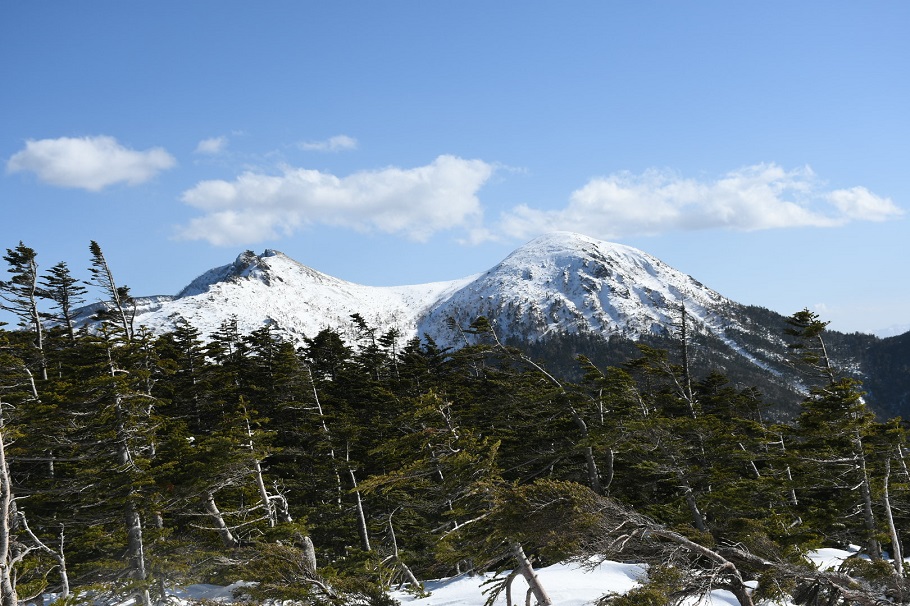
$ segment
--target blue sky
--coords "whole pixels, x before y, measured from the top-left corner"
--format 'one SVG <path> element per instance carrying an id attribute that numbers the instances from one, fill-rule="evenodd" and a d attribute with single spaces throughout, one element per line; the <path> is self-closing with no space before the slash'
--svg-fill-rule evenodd
<path id="1" fill-rule="evenodd" d="M 42 270 L 65 260 L 77 276 L 87 277 L 89 240 L 99 241 L 118 280 L 138 295 L 174 294 L 202 271 L 231 262 L 243 250 L 277 249 L 320 271 L 362 284 L 391 285 L 454 279 L 485 270 L 538 233 L 561 228 L 641 248 L 739 302 L 765 306 L 787 315 L 809 306 L 842 331 L 871 330 L 910 323 L 910 233 L 908 229 L 910 138 L 910 2 L 430 2 L 178 1 L 8 2 L 0 4 L 0 204 L 0 250 L 23 242 L 37 251 Z"/>

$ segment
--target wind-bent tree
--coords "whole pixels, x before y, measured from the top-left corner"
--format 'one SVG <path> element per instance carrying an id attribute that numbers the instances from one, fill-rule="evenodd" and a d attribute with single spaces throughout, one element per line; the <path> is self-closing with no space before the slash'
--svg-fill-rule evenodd
<path id="1" fill-rule="evenodd" d="M 866 578 L 849 570 L 820 570 L 804 558 L 780 549 L 780 545 L 767 544 L 759 552 L 735 542 L 704 543 L 691 538 L 685 533 L 634 510 L 615 499 L 595 497 L 588 512 L 597 518 L 596 529 L 575 558 L 588 563 L 608 559 L 649 564 L 649 572 L 644 584 L 625 595 L 607 595 L 598 603 L 613 606 L 661 605 L 676 606 L 708 595 L 713 589 L 726 589 L 733 594 L 741 606 L 749 606 L 770 601 L 818 606 L 835 605 L 882 606 L 907 603 L 906 581 L 892 577 Z M 758 579 L 757 589 L 752 584 Z"/>
<path id="2" fill-rule="evenodd" d="M 115 281 L 113 275 L 100 246 L 96 241 L 90 241 L 90 249 L 92 260 L 89 270 L 92 276 L 92 281 L 109 299 L 103 303 L 106 307 L 106 312 L 100 315 L 113 317 L 114 321 L 119 323 L 127 340 L 133 339 L 133 320 L 135 313 L 135 306 L 127 286 L 118 286 Z"/>
<path id="3" fill-rule="evenodd" d="M 73 380 L 68 385 L 65 414 L 73 427 L 68 437 L 72 456 L 78 463 L 65 466 L 55 483 L 78 487 L 68 499 L 73 512 L 69 520 L 79 538 L 76 547 L 80 574 L 89 565 L 97 578 L 110 582 L 113 591 L 135 597 L 140 604 L 149 604 L 153 578 L 152 547 L 155 536 L 163 530 L 163 513 L 167 510 L 155 480 L 159 441 L 157 434 L 162 423 L 159 414 L 161 404 L 152 392 L 146 336 L 129 341 L 117 325 L 102 324 L 97 333 L 81 337 L 78 350 L 72 354 L 78 365 L 73 370 Z"/>
<path id="4" fill-rule="evenodd" d="M 47 366 L 44 343 L 44 331 L 37 302 L 40 295 L 38 268 L 35 251 L 20 242 L 15 249 L 7 249 L 7 254 L 2 258 L 9 263 L 9 272 L 13 277 L 7 281 L 0 281 L 0 298 L 5 302 L 0 304 L 0 308 L 10 311 L 19 317 L 21 325 L 32 331 L 34 338 L 33 344 L 36 351 L 39 371 L 42 380 L 47 380 Z"/>

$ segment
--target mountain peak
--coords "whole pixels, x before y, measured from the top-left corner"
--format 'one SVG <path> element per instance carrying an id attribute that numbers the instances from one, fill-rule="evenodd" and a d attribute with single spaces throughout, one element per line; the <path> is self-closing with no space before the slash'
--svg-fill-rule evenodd
<path id="1" fill-rule="evenodd" d="M 546 246 L 550 245 L 560 247 L 577 247 L 586 245 L 596 245 L 611 244 L 611 243 L 584 235 L 576 232 L 566 231 L 553 231 L 539 235 L 520 248 L 524 248 L 530 246 Z"/>
<path id="2" fill-rule="evenodd" d="M 507 336 L 516 334 L 533 341 L 552 334 L 585 333 L 607 336 L 617 334 L 634 338 L 646 334 L 666 334 L 675 322 L 684 303 L 690 317 L 706 326 L 715 322 L 714 309 L 726 300 L 691 277 L 668 266 L 657 259 L 635 248 L 603 241 L 572 232 L 553 232 L 535 238 L 446 300 L 433 307 L 423 321 L 427 333 L 437 340 L 448 344 L 449 340 L 432 329 L 451 316 L 459 325 L 468 325 L 477 315 L 484 315 Z"/>
<path id="3" fill-rule="evenodd" d="M 299 263 L 281 252 L 273 249 L 267 249 L 259 256 L 250 249 L 239 254 L 233 263 L 211 269 L 199 276 L 177 294 L 176 299 L 200 295 L 223 283 L 247 280 L 258 280 L 268 285 L 274 280 L 283 281 L 287 280 L 294 281 L 302 277 L 306 279 L 320 281 L 338 281 L 338 280 Z"/>
<path id="4" fill-rule="evenodd" d="M 233 264 L 238 273 L 248 272 L 257 268 L 266 269 L 270 267 L 269 258 L 277 258 L 287 260 L 299 265 L 296 261 L 294 261 L 279 251 L 272 249 L 266 249 L 260 256 L 251 250 L 247 250 L 239 254 Z"/>
<path id="5" fill-rule="evenodd" d="M 609 258 L 638 258 L 654 265 L 659 264 L 663 265 L 659 260 L 644 252 L 629 246 L 600 240 L 574 232 L 558 231 L 541 235 L 515 250 L 502 262 L 512 266 L 527 263 L 538 264 L 542 262 L 549 263 L 564 263 L 571 259 L 586 259 L 590 261 L 603 261 Z"/>

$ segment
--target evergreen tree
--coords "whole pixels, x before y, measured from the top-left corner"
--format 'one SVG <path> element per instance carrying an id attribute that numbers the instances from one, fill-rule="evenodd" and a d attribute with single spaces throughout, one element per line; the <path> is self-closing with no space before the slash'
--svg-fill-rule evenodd
<path id="1" fill-rule="evenodd" d="M 103 324 L 98 334 L 84 337 L 79 353 L 80 363 L 70 395 L 70 419 L 78 426 L 72 435 L 76 463 L 61 471 L 72 475 L 60 480 L 82 487 L 73 500 L 80 515 L 71 521 L 79 530 L 80 538 L 74 559 L 80 571 L 90 567 L 103 578 L 114 583 L 111 588 L 135 597 L 143 604 L 149 604 L 152 579 L 151 544 L 164 523 L 160 516 L 165 509 L 155 481 L 159 401 L 149 392 L 150 378 L 141 340 L 130 340 L 120 331 Z M 124 563 L 114 559 L 118 553 L 124 554 Z"/>
<path id="2" fill-rule="evenodd" d="M 115 281 L 111 270 L 99 244 L 94 241 L 90 241 L 90 249 L 92 260 L 89 270 L 92 276 L 92 283 L 99 287 L 107 298 L 104 302 L 105 310 L 99 314 L 102 319 L 111 319 L 119 324 L 124 334 L 128 340 L 133 338 L 133 321 L 135 314 L 135 303 L 129 293 L 129 286 L 118 286 Z"/>
<path id="3" fill-rule="evenodd" d="M 424 340 L 414 337 L 405 344 L 399 356 L 398 369 L 398 391 L 409 396 L 414 397 L 438 387 L 450 380 L 452 370 L 449 361 L 450 351 L 439 347 L 432 339 L 428 338 Z"/>
<path id="4" fill-rule="evenodd" d="M 470 555 L 457 548 L 444 547 L 440 554 L 438 547 L 441 539 L 479 515 L 489 504 L 488 492 L 500 479 L 496 461 L 499 445 L 492 439 L 482 437 L 477 431 L 463 425 L 455 405 L 431 390 L 414 400 L 396 420 L 399 430 L 398 436 L 379 445 L 372 453 L 384 463 L 385 473 L 374 475 L 364 482 L 363 488 L 390 516 L 394 513 L 413 564 L 424 574 L 444 574 L 449 571 L 434 568 L 434 559 L 441 555 L 445 562 L 455 566 Z"/>
<path id="5" fill-rule="evenodd" d="M 761 421 L 762 402 L 754 390 L 736 391 L 718 371 L 685 387 L 683 368 L 670 364 L 665 352 L 641 345 L 643 356 L 625 366 L 601 372 L 587 358 L 580 359 L 586 371 L 589 398 L 597 405 L 590 423 L 598 449 L 610 453 L 611 494 L 667 523 L 690 526 L 694 535 L 709 541 L 739 541 L 750 547 L 782 539 L 782 531 L 794 520 L 787 499 L 788 486 L 778 451 L 770 447 L 774 435 Z"/>
<path id="6" fill-rule="evenodd" d="M 835 541 L 848 541 L 856 531 L 872 560 L 881 560 L 882 556 L 873 504 L 873 491 L 867 440 L 875 430 L 874 415 L 866 408 L 859 381 L 850 377 L 840 376 L 828 355 L 823 336 L 826 323 L 821 321 L 815 313 L 803 310 L 791 316 L 786 333 L 793 339 L 790 346 L 796 353 L 794 362 L 806 370 L 806 375 L 815 381 L 802 405 L 802 411 L 796 422 L 801 442 L 799 452 L 803 476 L 808 482 L 803 490 L 805 498 L 800 500 L 811 525 Z M 858 518 L 861 522 L 857 525 L 844 522 Z M 853 497 L 857 491 L 860 496 L 858 503 Z"/>
<path id="7" fill-rule="evenodd" d="M 19 317 L 21 325 L 33 333 L 33 344 L 36 354 L 39 373 L 42 380 L 47 380 L 47 364 L 44 343 L 44 329 L 42 325 L 42 318 L 37 302 L 40 295 L 38 268 L 35 251 L 20 242 L 15 249 L 7 249 L 7 254 L 2 258 L 9 263 L 9 272 L 13 277 L 7 281 L 0 281 L 0 309 L 10 311 Z"/>
<path id="8" fill-rule="evenodd" d="M 206 357 L 204 344 L 200 337 L 200 332 L 187 322 L 182 321 L 177 323 L 173 331 L 159 337 L 156 342 L 157 354 L 163 372 L 167 373 L 167 380 L 160 383 L 157 392 L 159 397 L 167 401 L 170 416 L 183 421 L 190 435 L 202 433 L 210 426 L 216 410 L 211 401 L 209 379 L 212 372 L 211 366 Z"/>
<path id="9" fill-rule="evenodd" d="M 60 262 L 51 268 L 46 275 L 41 278 L 39 296 L 51 301 L 56 312 L 45 316 L 64 326 L 71 344 L 75 343 L 74 308 L 84 301 L 84 296 L 87 290 L 77 279 L 72 276 L 66 262 Z"/>
<path id="10" fill-rule="evenodd" d="M 32 349 L 25 332 L 7 333 L 0 331 L 0 376 L 0 399 L 5 424 L 4 434 L 8 442 L 5 449 L 12 492 L 16 497 L 12 524 L 21 558 L 15 568 L 16 584 L 24 589 L 19 595 L 31 596 L 47 589 L 69 595 L 69 580 L 63 548 L 66 515 L 61 515 L 72 504 L 73 488 L 60 473 L 62 461 L 73 459 L 69 449 L 71 424 L 63 410 L 66 388 L 64 380 L 57 376 L 41 383 L 40 393 L 35 380 L 22 358 Z M 33 561 L 34 556 L 41 554 L 38 562 Z M 26 558 L 27 551 L 35 551 Z"/>

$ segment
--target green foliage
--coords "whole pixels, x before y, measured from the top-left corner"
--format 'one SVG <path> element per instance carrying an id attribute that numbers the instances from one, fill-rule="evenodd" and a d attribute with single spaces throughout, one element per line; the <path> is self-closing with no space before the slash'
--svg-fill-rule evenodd
<path id="1" fill-rule="evenodd" d="M 845 560 L 840 567 L 840 571 L 874 582 L 880 582 L 894 577 L 894 569 L 889 563 L 882 560 L 874 561 L 859 557 L 850 557 Z"/>
<path id="2" fill-rule="evenodd" d="M 778 603 L 783 602 L 795 594 L 798 589 L 798 583 L 794 578 L 781 575 L 776 571 L 769 570 L 762 573 L 758 576 L 758 586 L 753 594 L 754 600 L 758 603 Z"/>
<path id="3" fill-rule="evenodd" d="M 53 313 L 41 314 L 46 318 L 59 323 L 68 336 L 71 345 L 75 340 L 74 317 L 74 311 L 84 300 L 84 296 L 87 290 L 76 278 L 72 276 L 66 262 L 60 262 L 51 268 L 46 275 L 40 279 L 40 289 L 37 294 L 42 298 L 51 301 Z"/>
<path id="4" fill-rule="evenodd" d="M 542 562 L 549 563 L 559 562 L 579 552 L 582 544 L 597 526 L 600 520 L 597 510 L 597 496 L 588 488 L 574 482 L 541 479 L 528 484 L 507 486 L 498 492 L 489 524 L 491 537 L 521 543 L 525 550 L 535 553 Z"/>
<path id="5" fill-rule="evenodd" d="M 679 603 L 683 595 L 681 591 L 683 579 L 682 573 L 673 567 L 665 566 L 656 566 L 649 569 L 643 583 L 624 594 L 609 594 L 602 597 L 596 602 L 597 606 L 669 606 Z"/>
<path id="6" fill-rule="evenodd" d="M 296 600 L 306 604 L 388 604 L 385 587 L 405 562 L 418 578 L 446 576 L 465 570 L 504 570 L 513 566 L 511 547 L 517 542 L 538 565 L 579 557 L 602 535 L 629 521 L 633 512 L 702 547 L 720 550 L 733 545 L 765 560 L 800 565 L 804 550 L 829 542 L 861 542 L 870 538 L 857 513 L 858 461 L 864 460 L 874 507 L 876 541 L 888 540 L 882 514 L 883 472 L 891 465 L 890 492 L 899 528 L 906 528 L 910 479 L 902 465 L 907 439 L 901 423 L 877 424 L 866 408 L 857 381 L 826 373 L 822 322 L 807 311 L 793 318 L 794 351 L 816 381 L 796 423 L 769 425 L 764 417 L 769 404 L 757 390 L 738 387 L 721 370 L 696 374 L 663 350 L 645 345 L 618 366 L 600 368 L 590 357 L 577 359 L 578 384 L 553 373 L 519 349 L 500 343 L 490 322 L 481 317 L 460 331 L 470 345 L 451 352 L 419 339 L 402 344 L 399 334 L 351 316 L 351 344 L 335 331 L 323 330 L 296 350 L 269 324 L 245 336 L 231 318 L 206 343 L 189 323 L 156 338 L 118 319 L 91 333 L 50 331 L 46 354 L 49 377 L 32 382 L 36 360 L 30 332 L 0 333 L 0 386 L 14 490 L 38 538 L 56 546 L 61 530 L 73 585 L 126 592 L 163 583 L 258 579 L 244 594 L 250 600 Z M 633 606 L 674 603 L 687 591 L 686 566 L 703 573 L 706 560 L 655 550 L 656 555 L 680 567 L 652 565 L 646 583 L 623 596 L 604 597 L 604 605 Z M 53 558 L 37 550 L 18 566 L 23 593 L 59 583 Z M 747 573 L 759 578 L 759 595 L 779 598 L 800 591 L 794 579 L 754 568 Z M 886 578 L 887 563 L 855 564 L 848 572 L 871 581 Z M 141 522 L 145 567 L 140 574 L 129 518 Z M 93 275 L 119 294 L 96 244 Z M 606 502 L 621 503 L 629 516 L 606 528 Z M 299 538 L 312 537 L 318 565 L 314 571 Z"/>
<path id="7" fill-rule="evenodd" d="M 324 583 L 310 567 L 305 557 L 299 548 L 281 543 L 259 543 L 243 549 L 233 556 L 243 562 L 231 571 L 235 578 L 256 579 L 256 583 L 242 589 L 242 595 L 260 602 L 266 600 L 292 600 L 310 604 L 318 604 L 327 603 L 330 596 L 324 587 Z"/>

